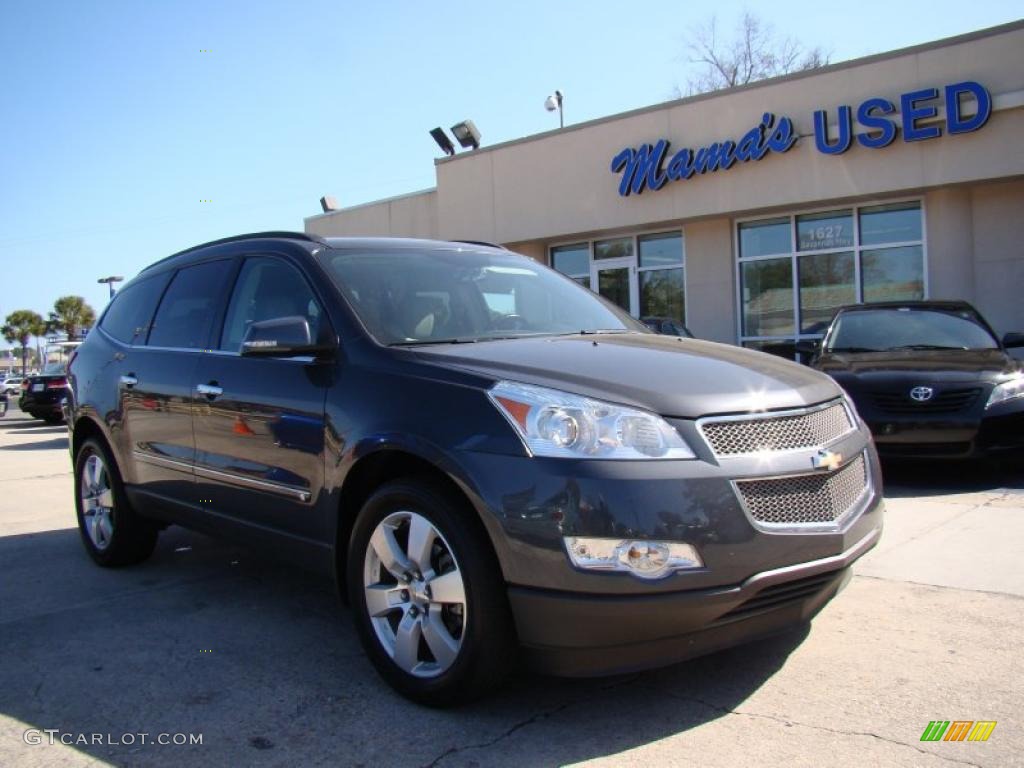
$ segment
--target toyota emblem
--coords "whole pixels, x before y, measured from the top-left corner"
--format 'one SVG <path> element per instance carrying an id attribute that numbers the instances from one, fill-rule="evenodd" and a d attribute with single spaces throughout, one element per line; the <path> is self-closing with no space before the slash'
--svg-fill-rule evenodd
<path id="1" fill-rule="evenodd" d="M 928 402 L 934 395 L 934 390 L 932 387 L 922 386 L 918 386 L 911 389 L 909 393 L 911 399 L 917 402 Z"/>

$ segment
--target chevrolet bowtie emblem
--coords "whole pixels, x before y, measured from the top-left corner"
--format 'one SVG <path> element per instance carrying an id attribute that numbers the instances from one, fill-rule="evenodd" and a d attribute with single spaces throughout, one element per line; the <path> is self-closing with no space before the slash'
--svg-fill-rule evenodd
<path id="1" fill-rule="evenodd" d="M 840 465 L 843 458 L 841 454 L 827 450 L 820 450 L 812 459 L 812 464 L 814 468 L 823 470 L 832 471 L 836 470 Z"/>

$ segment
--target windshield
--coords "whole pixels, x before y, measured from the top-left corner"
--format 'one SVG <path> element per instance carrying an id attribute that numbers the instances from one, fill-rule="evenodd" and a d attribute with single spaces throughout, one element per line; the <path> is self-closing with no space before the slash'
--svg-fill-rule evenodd
<path id="1" fill-rule="evenodd" d="M 932 309 L 888 308 L 873 310 L 860 310 L 841 313 L 826 343 L 826 350 L 833 352 L 870 352 L 900 349 L 998 349 L 998 343 L 970 310 L 948 311 Z"/>
<path id="2" fill-rule="evenodd" d="M 382 344 L 399 345 L 473 341 L 539 335 L 577 334 L 583 332 L 647 332 L 645 327 L 617 308 L 613 308 L 586 289 L 542 265 L 520 255 L 468 249 L 450 250 L 361 252 L 328 249 L 320 256 L 340 289 L 371 334 Z"/>

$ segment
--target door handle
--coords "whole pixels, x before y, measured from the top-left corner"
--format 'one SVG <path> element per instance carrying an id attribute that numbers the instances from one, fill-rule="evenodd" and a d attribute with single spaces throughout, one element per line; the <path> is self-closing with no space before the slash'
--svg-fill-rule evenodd
<path id="1" fill-rule="evenodd" d="M 223 389 L 215 383 L 211 383 L 209 384 L 200 384 L 196 386 L 196 392 L 209 398 L 213 399 L 223 394 Z"/>
<path id="2" fill-rule="evenodd" d="M 120 383 L 127 388 L 131 388 L 138 384 L 138 378 L 133 374 L 128 374 L 126 375 L 121 375 L 119 379 Z"/>

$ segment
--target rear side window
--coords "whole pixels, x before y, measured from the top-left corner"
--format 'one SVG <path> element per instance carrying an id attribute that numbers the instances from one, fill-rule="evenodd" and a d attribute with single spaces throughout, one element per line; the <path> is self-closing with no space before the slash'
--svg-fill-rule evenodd
<path id="1" fill-rule="evenodd" d="M 169 274 L 165 273 L 133 282 L 117 293 L 102 319 L 100 327 L 112 337 L 126 344 L 144 343 L 157 304 L 169 278 Z"/>
<path id="2" fill-rule="evenodd" d="M 204 348 L 208 343 L 211 326 L 218 309 L 218 303 L 231 267 L 231 260 L 221 260 L 184 268 L 178 271 L 166 291 L 158 309 L 148 340 L 148 346 L 183 348 Z"/>
<path id="3" fill-rule="evenodd" d="M 304 317 L 308 322 L 312 338 L 317 340 L 322 314 L 322 310 L 305 278 L 294 266 L 277 258 L 269 257 L 251 257 L 246 260 L 237 280 L 229 306 L 220 343 L 220 350 L 238 351 L 248 328 L 254 322 L 293 316 Z"/>

